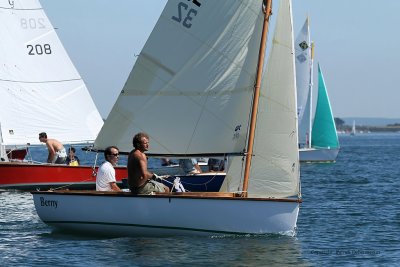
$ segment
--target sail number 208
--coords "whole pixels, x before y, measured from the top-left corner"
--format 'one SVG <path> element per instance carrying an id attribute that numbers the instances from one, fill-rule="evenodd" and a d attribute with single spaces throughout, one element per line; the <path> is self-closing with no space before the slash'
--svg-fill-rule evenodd
<path id="1" fill-rule="evenodd" d="M 178 12 L 176 16 L 172 16 L 172 19 L 177 22 L 182 24 L 183 26 L 187 28 L 191 28 L 192 24 L 191 22 L 193 19 L 197 14 L 197 10 L 193 8 L 189 8 L 188 4 L 184 2 L 179 2 L 178 5 Z M 197 0 L 188 0 L 198 7 L 200 7 L 201 3 Z"/>
<path id="2" fill-rule="evenodd" d="M 46 44 L 40 45 L 42 44 L 37 44 L 35 45 L 27 45 L 28 53 L 28 55 L 37 55 L 50 54 L 52 53 L 50 44 Z"/>

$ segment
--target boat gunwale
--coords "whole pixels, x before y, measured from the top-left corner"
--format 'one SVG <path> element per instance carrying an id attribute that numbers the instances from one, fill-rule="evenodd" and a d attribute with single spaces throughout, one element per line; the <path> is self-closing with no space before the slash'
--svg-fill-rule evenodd
<path id="1" fill-rule="evenodd" d="M 105 191 L 83 190 L 57 190 L 55 191 L 31 191 L 31 194 L 62 195 L 94 196 L 115 197 L 123 197 L 146 198 L 165 198 L 172 199 L 170 198 L 179 199 L 208 199 L 231 200 L 256 201 L 286 202 L 294 202 L 301 203 L 303 202 L 302 198 L 288 198 L 248 197 L 242 197 L 240 193 L 220 192 L 177 192 L 167 193 L 145 194 L 133 194 L 130 192 L 119 192 Z"/>
<path id="2" fill-rule="evenodd" d="M 25 168 L 27 167 L 31 168 L 34 167 L 38 168 L 40 167 L 44 167 L 49 168 L 47 167 L 56 168 L 73 168 L 77 169 L 82 168 L 92 168 L 94 167 L 98 169 L 99 165 L 94 165 L 96 166 L 91 165 L 87 165 L 71 166 L 64 164 L 41 163 L 29 162 L 11 161 L 9 162 L 0 162 L 0 167 L 10 167 L 8 168 L 17 167 L 21 167 Z M 118 166 L 114 166 L 114 168 L 119 169 L 123 169 L 127 167 L 123 165 L 116 165 Z"/>

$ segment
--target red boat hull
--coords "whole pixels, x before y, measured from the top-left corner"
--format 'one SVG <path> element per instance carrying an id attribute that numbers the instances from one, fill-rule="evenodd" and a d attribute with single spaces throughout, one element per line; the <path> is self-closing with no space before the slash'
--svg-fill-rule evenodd
<path id="1" fill-rule="evenodd" d="M 12 162 L 10 163 L 0 162 L 0 189 L 32 190 L 41 189 L 39 190 L 56 189 L 61 187 L 65 189 L 95 189 L 97 167 L 93 170 L 92 166 L 74 166 L 60 165 L 40 164 L 20 163 Z M 122 166 L 120 167 L 116 167 L 116 175 L 117 183 L 122 184 L 122 179 L 127 177 L 127 168 Z"/>

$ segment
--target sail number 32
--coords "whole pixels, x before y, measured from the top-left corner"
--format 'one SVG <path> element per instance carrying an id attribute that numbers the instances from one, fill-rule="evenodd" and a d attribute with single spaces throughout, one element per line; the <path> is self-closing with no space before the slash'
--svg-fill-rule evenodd
<path id="1" fill-rule="evenodd" d="M 182 23 L 183 26 L 187 28 L 191 28 L 193 19 L 197 14 L 197 10 L 193 8 L 189 8 L 188 4 L 184 2 L 179 2 L 178 5 L 178 12 L 177 16 L 172 16 L 172 19 L 178 23 Z M 198 7 L 202 6 L 200 5 L 202 4 L 197 1 L 199 0 L 189 0 L 187 1 L 192 1 L 192 3 Z"/>

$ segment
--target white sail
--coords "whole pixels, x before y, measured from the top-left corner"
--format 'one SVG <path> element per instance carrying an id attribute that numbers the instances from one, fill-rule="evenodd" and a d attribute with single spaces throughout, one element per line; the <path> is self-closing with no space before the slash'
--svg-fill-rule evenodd
<path id="1" fill-rule="evenodd" d="M 355 120 L 353 120 L 352 128 L 351 133 L 351 135 L 355 135 L 356 133 L 356 129 Z"/>
<path id="2" fill-rule="evenodd" d="M 310 94 L 312 89 L 311 68 L 312 61 L 311 60 L 311 46 L 309 24 L 309 19 L 307 18 L 304 24 L 295 41 L 295 55 L 296 75 L 297 97 L 297 106 L 299 122 L 299 141 L 302 145 L 306 144 L 307 139 L 310 135 L 310 128 L 311 122 L 310 111 L 307 109 L 310 109 Z"/>
<path id="3" fill-rule="evenodd" d="M 254 147 L 248 191 L 249 196 L 266 197 L 285 197 L 299 195 L 299 170 L 297 124 L 295 67 L 294 56 L 293 34 L 291 0 L 281 0 L 278 12 L 276 25 L 271 50 L 261 88 Z M 232 191 L 240 187 L 241 175 L 240 168 L 242 161 L 237 157 L 232 162 L 222 189 Z"/>
<path id="4" fill-rule="evenodd" d="M 299 146 L 301 148 L 310 148 L 311 146 L 312 132 L 312 108 L 311 104 L 312 100 L 312 88 L 309 92 L 308 96 L 303 115 L 303 119 L 300 121 L 299 119 L 299 130 L 298 128 Z"/>
<path id="5" fill-rule="evenodd" d="M 262 195 L 278 197 L 284 197 L 297 195 L 299 191 L 299 166 L 298 145 L 296 91 L 296 81 L 294 55 L 292 12 L 291 0 L 281 0 L 278 12 L 272 47 L 263 81 L 257 118 L 257 126 L 254 147 L 254 156 L 252 161 L 249 188 L 249 195 Z"/>
<path id="6" fill-rule="evenodd" d="M 95 147 L 102 148 L 110 144 L 115 144 L 123 151 L 130 151 L 132 147 L 132 136 L 142 130 L 150 135 L 151 143 L 149 153 L 182 155 L 186 154 L 231 153 L 241 153 L 245 149 L 251 101 L 255 80 L 263 16 L 261 0 L 243 1 L 220 0 L 216 1 L 204 1 L 198 6 L 192 1 L 170 0 L 167 4 L 136 62 L 125 85 L 95 143 Z"/>
<path id="7" fill-rule="evenodd" d="M 10 145 L 35 144 L 39 143 L 38 133 L 46 131 L 50 138 L 55 138 L 63 142 L 77 142 L 94 141 L 103 123 L 102 119 L 83 81 L 66 52 L 38 0 L 0 0 L 0 34 L 1 38 L 0 47 L 0 92 L 1 106 L 0 119 L 1 131 L 4 145 Z"/>

